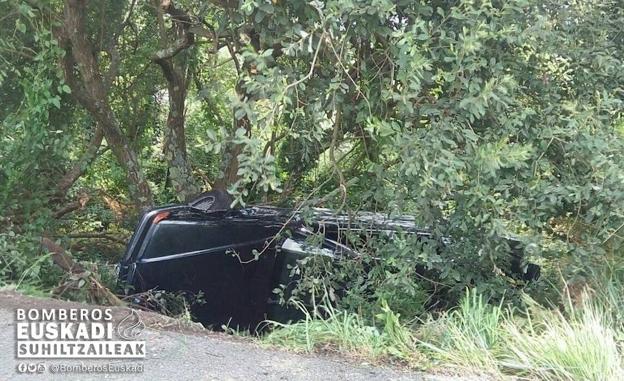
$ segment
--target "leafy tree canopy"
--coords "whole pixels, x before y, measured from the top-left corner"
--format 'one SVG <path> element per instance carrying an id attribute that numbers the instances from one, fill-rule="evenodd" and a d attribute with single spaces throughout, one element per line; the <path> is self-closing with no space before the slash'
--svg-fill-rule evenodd
<path id="1" fill-rule="evenodd" d="M 420 225 L 431 227 L 437 236 L 459 237 L 453 249 L 434 253 L 413 251 L 409 254 L 439 273 L 440 281 L 455 291 L 474 284 L 496 293 L 506 292 L 513 282 L 502 274 L 499 258 L 506 250 L 499 237 L 514 235 L 524 242 L 533 261 L 582 263 L 617 246 L 624 217 L 624 180 L 621 112 L 623 96 L 624 9 L 619 1 L 471 1 L 398 1 L 130 0 L 121 2 L 8 0 L 0 2 L 0 98 L 2 103 L 0 141 L 0 208 L 14 230 L 29 224 L 67 233 L 86 220 L 129 227 L 130 217 L 152 204 L 184 200 L 210 188 L 229 189 L 239 203 L 269 202 L 292 206 L 304 202 L 347 210 L 373 210 L 391 214 L 412 214 Z"/>

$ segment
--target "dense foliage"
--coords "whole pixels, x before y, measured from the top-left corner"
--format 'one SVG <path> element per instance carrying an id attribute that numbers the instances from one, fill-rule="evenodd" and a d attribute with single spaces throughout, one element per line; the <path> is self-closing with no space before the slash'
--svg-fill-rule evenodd
<path id="1" fill-rule="evenodd" d="M 351 264 L 330 274 L 309 270 L 309 286 L 331 291 L 335 282 L 351 282 L 353 292 L 344 299 L 344 306 L 363 308 L 373 297 L 410 316 L 418 313 L 431 294 L 443 291 L 452 301 L 467 285 L 494 296 L 512 293 L 524 284 L 505 275 L 507 245 L 499 237 L 514 236 L 525 243 L 527 259 L 544 265 L 544 280 L 529 286 L 542 294 L 556 277 L 580 272 L 593 262 L 617 254 L 624 217 L 624 140 L 621 120 L 624 85 L 624 9 L 618 1 L 388 1 L 315 1 L 211 0 L 88 2 L 82 0 L 20 1 L 0 1 L 0 98 L 2 102 L 0 140 L 0 261 L 2 282 L 16 282 L 39 257 L 38 236 L 57 236 L 82 259 L 114 264 L 140 210 L 154 204 L 181 201 L 210 188 L 228 189 L 239 203 L 265 202 L 293 206 L 324 205 L 344 211 L 372 210 L 392 215 L 409 214 L 439 237 L 455 237 L 456 245 L 443 251 L 422 248 L 422 243 L 405 240 L 370 248 L 371 263 Z M 435 280 L 415 272 L 413 262 L 422 263 Z"/>

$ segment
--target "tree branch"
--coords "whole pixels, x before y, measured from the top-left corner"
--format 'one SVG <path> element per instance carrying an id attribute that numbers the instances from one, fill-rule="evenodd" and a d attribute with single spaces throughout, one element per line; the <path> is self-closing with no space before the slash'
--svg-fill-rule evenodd
<path id="1" fill-rule="evenodd" d="M 68 37 L 65 34 L 63 30 L 57 29 L 55 33 L 60 45 L 65 51 L 65 53 L 60 61 L 60 65 L 63 71 L 66 84 L 70 87 L 72 94 L 76 101 L 83 105 L 88 102 L 84 87 L 80 84 L 74 69 L 76 64 L 76 63 L 72 54 Z"/>
<path id="2" fill-rule="evenodd" d="M 170 59 L 176 55 L 181 51 L 187 48 L 192 45 L 192 40 L 187 37 L 183 37 L 176 40 L 172 45 L 162 49 L 158 51 L 152 56 L 152 60 L 158 63 L 162 60 Z"/>
<path id="3" fill-rule="evenodd" d="M 117 48 L 116 43 L 112 43 L 106 50 L 109 55 L 111 61 L 108 70 L 104 74 L 104 85 L 107 92 L 110 91 L 111 86 L 119 71 L 120 56 Z"/>
<path id="4" fill-rule="evenodd" d="M 73 260 L 73 259 L 63 248 L 47 237 L 43 237 L 41 240 L 41 246 L 52 255 L 53 263 L 63 270 L 65 272 L 72 275 L 77 275 L 89 281 L 90 287 L 90 295 L 97 301 L 104 302 L 110 305 L 117 306 L 124 306 L 125 304 L 112 292 L 105 286 L 101 282 L 97 275 L 91 272 L 86 271 L 85 267 Z"/>
<path id="5" fill-rule="evenodd" d="M 74 201 L 67 204 L 61 208 L 52 213 L 55 219 L 59 219 L 67 214 L 79 209 L 83 208 L 90 199 L 90 196 L 85 193 L 80 195 L 78 199 Z"/>
<path id="6" fill-rule="evenodd" d="M 89 142 L 87 150 L 83 154 L 73 165 L 58 182 L 56 193 L 57 197 L 64 197 L 67 192 L 71 187 L 85 172 L 87 168 L 95 159 L 101 151 L 99 149 L 102 143 L 104 134 L 102 128 L 97 124 L 95 130 L 94 135 Z"/>

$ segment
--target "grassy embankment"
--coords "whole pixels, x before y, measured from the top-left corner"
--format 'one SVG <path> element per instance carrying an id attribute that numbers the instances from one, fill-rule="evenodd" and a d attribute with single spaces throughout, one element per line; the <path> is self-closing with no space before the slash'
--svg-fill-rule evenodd
<path id="1" fill-rule="evenodd" d="M 412 367 L 427 369 L 454 369 L 463 374 L 468 373 L 487 375 L 497 379 L 512 376 L 549 380 L 624 380 L 624 269 L 606 265 L 593 274 L 581 297 L 574 300 L 568 295 L 563 295 L 559 307 L 546 308 L 527 297 L 524 310 L 488 304 L 482 296 L 469 290 L 458 307 L 435 318 L 430 318 L 411 327 L 401 322 L 398 316 L 383 305 L 374 325 L 355 314 L 326 308 L 323 319 L 308 314 L 306 320 L 290 325 L 273 324 L 278 328 L 262 339 L 265 343 L 283 346 L 299 351 L 335 350 L 369 361 L 399 361 Z"/>

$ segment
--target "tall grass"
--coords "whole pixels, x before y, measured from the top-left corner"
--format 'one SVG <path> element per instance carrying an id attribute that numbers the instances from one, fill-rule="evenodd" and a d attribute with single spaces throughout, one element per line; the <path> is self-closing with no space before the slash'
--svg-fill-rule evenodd
<path id="1" fill-rule="evenodd" d="M 501 364 L 524 375 L 532 376 L 545 380 L 623 380 L 622 356 L 618 349 L 616 338 L 616 332 L 612 327 L 609 316 L 602 307 L 595 305 L 595 302 L 587 300 L 575 308 L 567 318 L 560 311 L 548 311 L 539 315 L 538 319 L 531 319 L 531 315 L 524 326 L 513 320 L 504 321 L 502 327 L 508 334 L 505 346 L 507 357 Z"/>
<path id="2" fill-rule="evenodd" d="M 458 368 L 474 374 L 489 374 L 501 379 L 507 375 L 547 380 L 580 380 L 611 381 L 624 380 L 624 267 L 607 267 L 593 274 L 583 297 L 573 302 L 569 296 L 563 312 L 556 308 L 546 308 L 526 296 L 526 310 L 521 311 L 490 304 L 474 290 L 468 291 L 457 308 L 435 319 L 429 319 L 413 331 L 400 322 L 399 317 L 385 305 L 374 323 L 356 314 L 327 308 L 323 317 L 307 314 L 304 321 L 289 325 L 272 323 L 275 329 L 264 340 L 269 343 L 283 345 L 306 351 L 329 347 L 345 352 L 375 359 L 386 358 L 397 358 L 408 361 L 410 365 L 421 366 L 432 364 Z"/>
<path id="3" fill-rule="evenodd" d="M 400 323 L 398 315 L 394 313 L 384 304 L 381 312 L 377 317 L 382 323 L 379 327 L 367 323 L 360 315 L 337 310 L 329 305 L 321 306 L 322 314 L 313 314 L 300 306 L 305 314 L 305 320 L 292 324 L 285 324 L 271 321 L 267 323 L 272 326 L 273 330 L 263 338 L 263 343 L 284 346 L 300 351 L 310 352 L 315 350 L 324 349 L 336 350 L 353 356 L 376 360 L 395 358 L 413 364 L 419 361 L 420 355 L 417 350 L 411 330 Z"/>
<path id="4" fill-rule="evenodd" d="M 497 359 L 502 355 L 504 335 L 500 328 L 506 312 L 500 306 L 494 306 L 487 304 L 483 297 L 474 290 L 468 291 L 457 309 L 435 320 L 430 321 L 422 327 L 420 331 L 421 337 L 420 344 L 430 356 L 439 360 L 444 363 L 478 372 L 497 373 Z"/>
<path id="5" fill-rule="evenodd" d="M 596 304 L 601 306 L 605 309 L 605 313 L 609 314 L 613 325 L 620 333 L 624 333 L 624 265 L 621 261 L 609 260 L 602 263 L 602 266 L 597 266 L 590 270 L 589 281 L 591 288 L 592 297 Z"/>
<path id="6" fill-rule="evenodd" d="M 611 312 L 614 308 L 620 312 L 623 305 L 609 305 L 606 299 L 585 297 L 579 305 L 570 303 L 566 314 L 556 310 L 544 308 L 527 297 L 528 310 L 523 313 L 486 304 L 481 296 L 472 291 L 467 293 L 458 309 L 439 319 L 428 323 L 421 327 L 421 345 L 428 350 L 429 356 L 451 366 L 458 366 L 476 373 L 511 374 L 546 380 L 624 380 L 622 343 L 617 341 L 623 337 L 622 327 L 615 327 Z M 427 334 L 433 324 L 438 335 Z"/>

